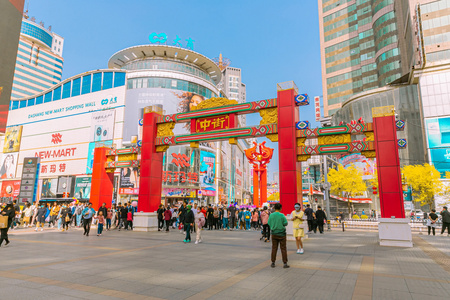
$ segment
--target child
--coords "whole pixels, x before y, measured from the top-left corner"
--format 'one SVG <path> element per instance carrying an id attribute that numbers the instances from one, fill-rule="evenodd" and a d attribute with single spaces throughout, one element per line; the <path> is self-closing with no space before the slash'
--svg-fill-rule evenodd
<path id="1" fill-rule="evenodd" d="M 113 214 L 112 209 L 110 209 L 107 211 L 106 222 L 106 229 L 109 231 L 111 227 L 111 221 Z"/>
<path id="2" fill-rule="evenodd" d="M 131 230 L 133 230 L 133 213 L 130 211 L 128 211 L 127 216 L 127 227 Z"/>
<path id="3" fill-rule="evenodd" d="M 105 220 L 103 214 L 104 213 L 100 211 L 98 214 L 98 216 L 96 217 L 98 221 L 98 232 L 97 236 L 100 236 L 102 233 Z"/>

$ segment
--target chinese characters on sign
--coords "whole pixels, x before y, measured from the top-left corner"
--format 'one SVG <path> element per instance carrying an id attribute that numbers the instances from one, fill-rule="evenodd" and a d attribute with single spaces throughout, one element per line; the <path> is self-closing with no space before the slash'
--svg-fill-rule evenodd
<path id="1" fill-rule="evenodd" d="M 163 171 L 163 182 L 182 182 L 182 183 L 186 182 L 193 183 L 197 183 L 199 178 L 198 173 L 193 172 L 173 171 Z"/>
<path id="2" fill-rule="evenodd" d="M 56 173 L 58 169 L 59 174 L 60 173 L 64 173 L 66 169 L 66 164 L 64 163 L 59 163 L 61 164 L 41 165 L 41 172 L 42 174 L 47 173 Z"/>
<path id="3" fill-rule="evenodd" d="M 165 44 L 167 43 L 168 38 L 167 34 L 163 33 L 158 34 L 156 33 L 152 33 L 149 35 L 149 39 L 150 43 L 154 43 Z M 180 47 L 184 47 L 183 46 L 180 41 L 182 40 L 181 39 L 177 34 L 176 37 L 173 41 L 172 46 Z M 190 38 L 189 38 L 185 40 L 187 42 L 185 48 L 192 50 L 193 50 L 194 47 L 193 42 L 195 41 Z"/>
<path id="4" fill-rule="evenodd" d="M 321 116 L 320 102 L 320 98 L 321 97 L 318 96 L 314 97 L 315 109 L 315 117 L 316 121 L 319 121 Z"/>
<path id="5" fill-rule="evenodd" d="M 224 129 L 234 128 L 235 126 L 235 122 L 233 122 L 234 118 L 229 116 L 230 115 L 224 115 L 226 116 L 221 116 L 209 117 L 205 118 L 193 119 L 191 123 L 191 132 L 194 133 L 206 132 Z"/>

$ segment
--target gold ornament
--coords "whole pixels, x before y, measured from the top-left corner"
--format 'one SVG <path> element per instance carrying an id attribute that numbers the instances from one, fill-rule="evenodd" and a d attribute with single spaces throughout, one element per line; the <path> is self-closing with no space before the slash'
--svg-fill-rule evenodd
<path id="1" fill-rule="evenodd" d="M 336 144 L 351 143 L 351 135 L 349 134 L 335 134 L 337 135 L 332 135 L 320 136 L 317 138 L 319 146 L 320 145 L 327 145 Z"/>
<path id="2" fill-rule="evenodd" d="M 171 146 L 167 145 L 158 145 L 160 146 L 156 146 L 156 152 L 164 152 Z"/>
<path id="3" fill-rule="evenodd" d="M 239 104 L 238 103 L 236 100 L 230 100 L 226 98 L 211 98 L 201 102 L 196 106 L 192 107 L 192 110 L 198 110 L 202 109 L 219 107 L 223 106 Z"/>
<path id="4" fill-rule="evenodd" d="M 377 117 L 390 116 L 394 116 L 395 114 L 395 106 L 392 105 L 390 106 L 376 107 L 372 108 L 372 116 L 373 118 Z"/>
<path id="5" fill-rule="evenodd" d="M 190 147 L 193 148 L 199 148 L 199 142 L 190 142 Z"/>
<path id="6" fill-rule="evenodd" d="M 297 161 L 304 162 L 308 160 L 311 156 L 311 155 L 304 154 L 302 155 L 297 155 Z"/>
<path id="7" fill-rule="evenodd" d="M 297 138 L 297 146 L 300 147 L 305 146 L 306 138 L 307 137 L 303 137 L 301 138 Z"/>
<path id="8" fill-rule="evenodd" d="M 362 155 L 366 157 L 367 158 L 376 158 L 376 151 L 371 150 L 369 151 L 362 151 L 361 154 Z"/>
<path id="9" fill-rule="evenodd" d="M 374 132 L 364 132 L 364 134 L 366 137 L 366 141 L 374 141 Z"/>
<path id="10" fill-rule="evenodd" d="M 259 113 L 262 118 L 261 122 L 260 120 L 260 125 L 273 124 L 277 124 L 278 122 L 278 110 L 276 106 L 275 108 L 273 108 L 263 109 L 259 110 Z"/>
<path id="11" fill-rule="evenodd" d="M 278 142 L 278 134 L 267 134 L 266 137 L 267 138 L 271 141 L 274 142 Z"/>
<path id="12" fill-rule="evenodd" d="M 171 122 L 167 123 L 161 123 L 157 124 L 157 136 L 173 136 L 174 134 L 172 130 L 173 130 L 175 126 L 175 122 Z"/>
<path id="13" fill-rule="evenodd" d="M 229 144 L 232 145 L 237 145 L 237 139 L 235 138 L 229 138 Z"/>

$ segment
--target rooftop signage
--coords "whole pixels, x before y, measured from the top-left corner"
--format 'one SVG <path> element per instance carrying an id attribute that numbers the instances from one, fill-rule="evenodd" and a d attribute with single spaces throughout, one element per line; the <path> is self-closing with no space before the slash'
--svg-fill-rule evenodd
<path id="1" fill-rule="evenodd" d="M 181 40 L 177 34 L 176 37 L 173 41 L 172 44 L 168 43 L 167 44 L 168 38 L 168 37 L 166 33 L 160 33 L 158 34 L 154 32 L 149 35 L 149 40 L 151 44 L 165 44 L 188 49 L 193 50 L 194 47 L 193 42 L 195 41 L 190 38 L 186 39 L 185 41 L 187 42 L 185 46 L 180 42 Z"/>

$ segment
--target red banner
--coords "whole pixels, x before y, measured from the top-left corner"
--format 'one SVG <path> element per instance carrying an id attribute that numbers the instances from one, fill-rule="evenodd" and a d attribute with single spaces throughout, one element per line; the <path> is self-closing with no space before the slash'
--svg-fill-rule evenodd
<path id="1" fill-rule="evenodd" d="M 138 195 L 139 193 L 139 188 L 119 188 L 119 194 Z"/>
<path id="2" fill-rule="evenodd" d="M 15 180 L 11 181 L 3 181 L 1 184 L 0 198 L 1 197 L 14 197 L 14 198 L 18 196 L 20 191 L 20 185 L 21 181 L 19 180 Z"/>
<path id="3" fill-rule="evenodd" d="M 235 128 L 237 123 L 235 114 L 228 114 L 230 115 L 225 115 L 210 117 L 200 118 L 191 120 L 191 133 L 198 133 L 205 132 Z"/>

